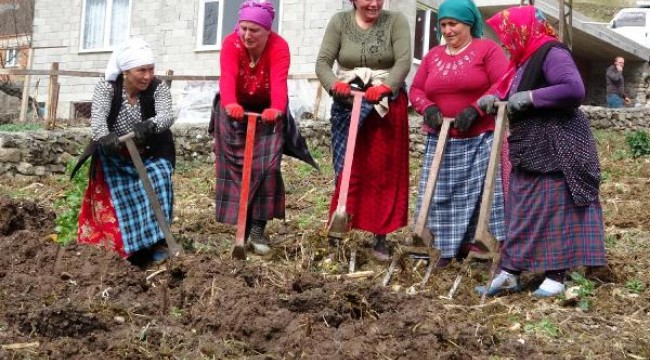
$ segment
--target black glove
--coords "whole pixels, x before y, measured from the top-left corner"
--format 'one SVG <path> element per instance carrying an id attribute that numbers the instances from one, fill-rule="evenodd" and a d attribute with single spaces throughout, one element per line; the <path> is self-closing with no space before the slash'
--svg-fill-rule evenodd
<path id="1" fill-rule="evenodd" d="M 121 148 L 121 144 L 118 136 L 114 133 L 110 133 L 98 139 L 97 142 L 99 144 L 103 151 L 109 154 L 114 154 L 119 152 Z"/>
<path id="2" fill-rule="evenodd" d="M 508 114 L 510 116 L 515 115 L 519 113 L 524 112 L 532 108 L 533 108 L 532 94 L 531 91 L 525 91 L 521 92 L 518 92 L 512 95 L 509 99 L 507 104 Z"/>
<path id="3" fill-rule="evenodd" d="M 142 141 L 155 132 L 156 124 L 150 119 L 145 120 L 135 124 L 133 129 L 134 133 L 135 140 Z"/>
<path id="4" fill-rule="evenodd" d="M 435 128 L 442 125 L 443 121 L 443 118 L 438 107 L 433 104 L 425 109 L 423 116 L 423 120 L 424 124 L 425 124 L 431 128 Z"/>
<path id="5" fill-rule="evenodd" d="M 482 97 L 477 101 L 477 106 L 484 112 L 487 114 L 493 115 L 497 113 L 497 108 L 494 104 L 500 99 L 495 95 L 486 95 Z"/>
<path id="6" fill-rule="evenodd" d="M 476 121 L 480 115 L 477 109 L 472 106 L 469 106 L 464 109 L 455 117 L 454 124 L 455 128 L 462 132 L 467 131 Z"/>

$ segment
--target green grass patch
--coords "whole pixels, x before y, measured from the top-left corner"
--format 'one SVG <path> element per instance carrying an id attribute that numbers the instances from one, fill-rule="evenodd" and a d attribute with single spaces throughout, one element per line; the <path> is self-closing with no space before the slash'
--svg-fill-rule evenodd
<path id="1" fill-rule="evenodd" d="M 39 130 L 43 129 L 43 126 L 39 124 L 31 123 L 25 123 L 23 124 L 0 124 L 0 131 L 9 132 L 17 132 L 30 131 Z"/>
<path id="2" fill-rule="evenodd" d="M 650 135 L 648 132 L 641 130 L 637 130 L 632 132 L 631 132 L 626 135 L 626 142 L 633 158 L 637 158 L 643 156 L 650 155 Z"/>
<path id="3" fill-rule="evenodd" d="M 539 335 L 551 337 L 558 337 L 560 332 L 560 331 L 557 325 L 553 324 L 549 319 L 543 319 L 538 322 L 526 324 L 523 329 L 527 332 L 532 333 Z"/>
<path id="4" fill-rule="evenodd" d="M 580 309 L 584 311 L 588 311 L 591 307 L 592 303 L 591 298 L 594 294 L 595 290 L 595 284 L 590 280 L 585 278 L 584 276 L 577 272 L 573 272 L 571 275 L 572 280 L 575 282 L 578 287 L 576 294 L 579 298 L 578 305 Z"/>
<path id="5" fill-rule="evenodd" d="M 57 238 L 56 242 L 64 246 L 75 242 L 77 238 L 78 217 L 88 180 L 88 173 L 91 161 L 87 161 L 80 169 L 74 178 L 67 180 L 72 171 L 76 162 L 73 161 L 67 164 L 66 176 L 60 181 L 69 181 L 70 183 L 64 195 L 55 201 L 54 205 L 57 216 L 55 222 L 55 231 L 57 234 Z"/>
<path id="6" fill-rule="evenodd" d="M 645 286 L 643 282 L 637 279 L 633 279 L 629 281 L 628 281 L 625 286 L 629 291 L 633 293 L 638 294 L 642 293 L 645 289 Z"/>

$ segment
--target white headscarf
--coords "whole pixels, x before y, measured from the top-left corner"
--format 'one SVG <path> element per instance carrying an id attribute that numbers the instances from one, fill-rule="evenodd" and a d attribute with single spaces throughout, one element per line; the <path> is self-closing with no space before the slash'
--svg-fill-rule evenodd
<path id="1" fill-rule="evenodd" d="M 132 39 L 119 45 L 113 52 L 110 58 L 105 71 L 105 79 L 109 81 L 113 81 L 124 71 L 140 66 L 154 64 L 153 54 L 149 45 L 143 39 Z"/>

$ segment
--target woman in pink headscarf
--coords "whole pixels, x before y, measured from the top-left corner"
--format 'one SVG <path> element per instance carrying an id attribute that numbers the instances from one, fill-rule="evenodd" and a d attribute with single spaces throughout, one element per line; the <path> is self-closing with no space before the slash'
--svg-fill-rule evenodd
<path id="1" fill-rule="evenodd" d="M 244 111 L 260 113 L 262 122 L 256 130 L 250 189 L 246 239 L 249 235 L 254 250 L 257 254 L 267 254 L 270 250 L 264 231 L 267 221 L 276 218 L 284 218 L 285 204 L 285 192 L 280 166 L 283 152 L 316 166 L 288 110 L 288 91 L 287 82 L 290 59 L 289 47 L 286 41 L 271 29 L 276 12 L 271 2 L 263 0 L 246 0 L 240 6 L 238 22 L 234 32 L 224 38 L 220 59 L 220 93 L 216 99 L 210 131 L 214 131 L 216 163 L 216 220 L 223 223 L 236 224 L 239 205 L 239 198 L 247 124 L 244 118 Z"/>
<path id="2" fill-rule="evenodd" d="M 487 95 L 477 102 L 485 112 L 491 112 L 496 98 L 507 99 L 511 134 L 508 139 L 512 167 L 507 212 L 507 235 L 502 247 L 501 271 L 487 290 L 488 295 L 520 291 L 519 274 L 523 271 L 544 271 L 545 279 L 533 295 L 539 297 L 552 297 L 563 293 L 565 272 L 569 269 L 582 266 L 593 267 L 606 265 L 603 235 L 603 221 L 599 198 L 600 167 L 594 139 L 586 115 L 578 108 L 585 94 L 584 85 L 569 49 L 557 40 L 555 33 L 541 12 L 532 6 L 522 6 L 501 11 L 488 20 L 487 24 L 492 27 L 510 55 L 510 65 L 497 88 L 497 95 Z"/>

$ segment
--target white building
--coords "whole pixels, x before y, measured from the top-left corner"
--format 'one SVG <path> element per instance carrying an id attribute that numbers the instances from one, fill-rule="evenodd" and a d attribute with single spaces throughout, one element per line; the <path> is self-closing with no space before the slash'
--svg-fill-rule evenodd
<path id="1" fill-rule="evenodd" d="M 38 0 L 35 6 L 33 37 L 34 56 L 33 69 L 48 70 L 53 62 L 60 62 L 60 70 L 103 71 L 114 45 L 130 37 L 142 37 L 154 48 L 157 75 L 171 69 L 177 75 L 219 75 L 219 42 L 234 28 L 240 0 L 73 0 L 64 2 L 53 0 Z M 277 9 L 275 28 L 290 44 L 292 55 L 290 74 L 295 78 L 291 85 L 292 99 L 309 107 L 318 86 L 316 81 L 303 78 L 314 78 L 314 65 L 327 21 L 336 12 L 350 8 L 350 0 L 271 0 Z M 589 88 L 604 87 L 604 68 L 614 56 L 622 55 L 628 59 L 626 69 L 633 68 L 633 62 L 644 63 L 650 55 L 650 49 L 637 49 L 634 43 L 601 26 L 590 24 L 586 18 L 574 13 L 574 52 Z M 435 26 L 438 0 L 385 0 L 385 8 L 404 12 L 411 24 L 414 36 L 414 68 L 419 63 L 418 58 L 436 43 Z M 94 86 L 98 79 L 60 76 L 59 118 L 73 117 L 75 112 L 83 112 L 91 98 Z M 214 84 L 180 82 L 173 82 L 172 89 L 177 109 L 191 103 L 189 93 L 194 94 L 197 101 L 204 102 L 214 90 Z M 519 0 L 476 0 L 486 18 L 503 7 L 518 5 Z M 557 1 L 537 1 L 536 5 L 552 17 L 557 18 Z M 32 87 L 39 78 L 33 76 Z"/>

